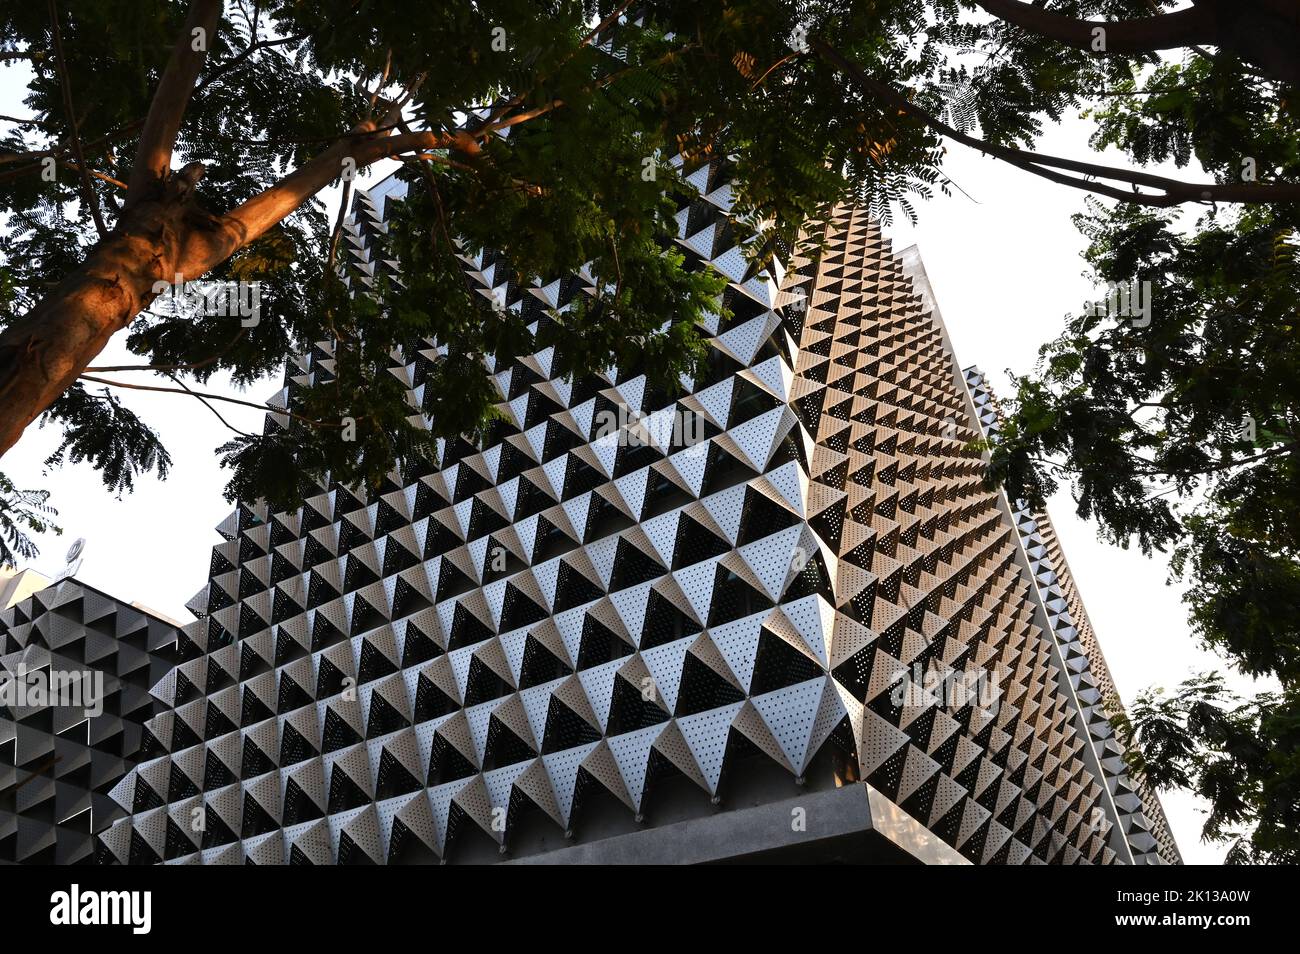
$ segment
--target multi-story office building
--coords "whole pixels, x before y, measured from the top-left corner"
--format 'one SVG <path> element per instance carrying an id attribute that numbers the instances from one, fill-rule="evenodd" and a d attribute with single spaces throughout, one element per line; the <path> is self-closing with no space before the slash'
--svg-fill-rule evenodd
<path id="1" fill-rule="evenodd" d="M 877 225 L 859 210 L 838 210 L 817 247 L 787 252 L 775 276 L 750 278 L 729 219 L 732 194 L 720 162 L 689 174 L 698 196 L 682 202 L 677 243 L 693 262 L 728 276 L 726 319 L 710 319 L 708 369 L 673 396 L 616 369 L 577 381 L 556 376 L 550 351 L 490 364 L 505 420 L 483 444 L 442 441 L 438 459 L 367 496 L 328 486 L 290 513 L 242 505 L 224 524 L 185 644 L 197 649 L 153 690 L 168 709 L 147 724 L 163 752 L 130 772 L 112 793 L 128 815 L 102 834 L 104 857 L 117 860 L 222 863 L 893 861 L 1001 863 L 1177 861 L 1155 797 L 1130 781 L 1103 716 L 1108 678 L 1053 537 L 986 485 L 978 449 L 988 395 L 959 371 L 916 255 L 893 256 Z M 482 293 L 538 323 L 594 288 L 585 273 L 521 289 L 493 256 L 465 257 L 466 275 Z M 347 236 L 357 288 L 396 266 L 384 254 L 384 209 L 405 187 L 393 178 L 357 197 Z M 425 374 L 446 353 L 432 341 L 391 364 L 420 407 Z M 332 375 L 327 342 L 300 357 L 272 405 L 284 408 L 294 387 Z"/>

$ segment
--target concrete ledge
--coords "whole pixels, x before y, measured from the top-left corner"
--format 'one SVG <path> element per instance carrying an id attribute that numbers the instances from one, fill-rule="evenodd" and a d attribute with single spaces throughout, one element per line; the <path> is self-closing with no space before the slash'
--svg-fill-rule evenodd
<path id="1" fill-rule="evenodd" d="M 814 863 L 819 860 L 855 863 L 969 864 L 967 860 L 879 792 L 864 784 L 854 784 L 762 805 L 719 811 L 715 814 L 513 860 L 507 864 L 631 864 L 652 865 L 763 862 Z M 797 811 L 802 809 L 803 831 L 793 824 Z"/>

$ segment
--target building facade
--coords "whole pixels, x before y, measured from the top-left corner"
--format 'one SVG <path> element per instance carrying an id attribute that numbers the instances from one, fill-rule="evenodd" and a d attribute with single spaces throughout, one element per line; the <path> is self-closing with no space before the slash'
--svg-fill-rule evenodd
<path id="1" fill-rule="evenodd" d="M 101 835 L 105 861 L 194 863 L 643 862 L 807 861 L 965 863 L 1125 863 L 1157 861 L 1145 791 L 1117 782 L 1112 741 L 1098 742 L 1095 657 L 1073 650 L 1060 625 L 1064 595 L 1039 581 L 1041 557 L 1001 494 L 984 486 L 980 410 L 953 356 L 915 254 L 893 255 L 875 222 L 859 210 L 837 210 L 817 247 L 786 253 L 774 276 L 750 278 L 728 218 L 733 200 L 724 164 L 713 162 L 688 176 L 698 195 L 681 201 L 678 244 L 691 261 L 728 277 L 727 320 L 710 318 L 708 368 L 671 397 L 616 369 L 578 381 L 555 376 L 549 351 L 490 366 L 505 419 L 482 445 L 442 441 L 438 459 L 365 497 L 331 486 L 287 514 L 242 505 L 225 523 L 183 644 L 194 651 L 153 689 L 165 709 L 147 724 L 161 751 L 125 776 L 112 794 L 126 814 Z M 491 255 L 463 258 L 468 278 L 483 295 L 539 322 L 595 288 L 586 272 L 521 289 Z M 405 187 L 393 179 L 357 196 L 346 236 L 357 289 L 396 267 L 384 254 L 384 209 Z M 299 360 L 271 405 L 285 408 L 292 388 L 331 374 L 331 347 L 323 342 Z M 433 342 L 391 365 L 420 408 L 424 374 L 446 354 Z"/>
<path id="2" fill-rule="evenodd" d="M 1048 514 L 1017 502 L 1012 507 L 1013 519 L 1063 664 L 1070 681 L 1070 690 L 1087 726 L 1088 734 L 1135 862 L 1181 864 L 1181 857 L 1155 791 L 1145 779 L 1135 775 L 1125 762 L 1125 750 L 1109 718 L 1123 710 L 1107 664 Z M 964 373 L 967 388 L 976 409 L 982 432 L 990 439 L 997 438 L 999 419 L 995 398 L 978 367 L 968 367 Z"/>
<path id="3" fill-rule="evenodd" d="M 165 708 L 149 691 L 178 661 L 179 630 L 169 622 L 69 578 L 51 582 L 27 570 L 21 576 L 23 596 L 0 611 L 0 863 L 78 864 L 94 861 L 94 833 L 125 812 L 108 794 L 132 766 L 156 754 L 143 723 Z"/>

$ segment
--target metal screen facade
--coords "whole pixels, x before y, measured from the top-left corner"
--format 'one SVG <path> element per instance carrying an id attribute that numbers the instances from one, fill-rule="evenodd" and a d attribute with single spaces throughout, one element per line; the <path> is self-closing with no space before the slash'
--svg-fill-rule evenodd
<path id="1" fill-rule="evenodd" d="M 130 767 L 152 756 L 143 723 L 165 708 L 149 691 L 177 662 L 178 629 L 167 622 L 70 578 L 54 582 L 0 612 L 0 790 L 0 863 L 87 864 L 95 858 L 94 832 L 125 812 L 108 794 Z"/>
<path id="2" fill-rule="evenodd" d="M 616 369 L 578 381 L 553 376 L 550 351 L 490 366 L 504 419 L 485 443 L 441 442 L 439 459 L 368 496 L 331 486 L 287 514 L 243 505 L 225 523 L 183 644 L 189 657 L 153 689 L 167 709 L 147 724 L 159 754 L 126 775 L 112 794 L 129 814 L 102 834 L 102 860 L 130 863 L 385 863 L 429 861 L 904 860 L 992 863 L 1125 863 L 1157 860 L 1136 790 L 1110 788 L 1074 678 L 1092 662 L 1088 653 L 1063 656 L 1056 621 L 1006 500 L 983 484 L 979 418 L 936 316 L 871 219 L 846 208 L 827 221 L 820 246 L 786 254 L 776 276 L 751 278 L 729 215 L 733 199 L 724 166 L 714 162 L 689 175 L 698 195 L 680 205 L 678 245 L 694 264 L 726 275 L 729 319 L 710 319 L 708 369 L 672 396 Z M 541 322 L 593 287 L 585 271 L 536 287 L 516 287 L 500 260 L 465 256 L 466 276 L 484 296 Z M 393 179 L 357 196 L 346 234 L 355 289 L 396 268 L 385 256 L 384 203 L 400 200 L 403 184 Z M 446 352 L 431 342 L 391 364 L 420 409 L 424 374 Z M 272 404 L 283 408 L 293 387 L 332 374 L 331 347 L 323 342 L 299 360 Z M 851 797 L 874 841 L 853 840 L 854 815 L 832 809 Z"/>

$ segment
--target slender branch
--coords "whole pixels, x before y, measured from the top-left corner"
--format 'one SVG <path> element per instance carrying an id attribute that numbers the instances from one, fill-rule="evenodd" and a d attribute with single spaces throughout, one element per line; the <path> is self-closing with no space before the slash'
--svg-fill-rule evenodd
<path id="1" fill-rule="evenodd" d="M 625 0 L 587 34 L 576 49 L 572 51 L 558 64 L 557 69 L 565 67 L 577 54 L 577 50 L 587 46 L 617 22 L 618 18 L 625 13 L 635 0 Z M 485 125 L 491 125 L 500 119 L 506 112 L 522 103 L 527 96 L 527 91 L 498 104 L 485 121 Z M 547 80 L 549 76 L 540 76 L 533 85 L 534 90 Z"/>
<path id="2" fill-rule="evenodd" d="M 1130 97 L 1154 95 L 1161 95 L 1169 93 L 1177 92 L 1181 89 L 1175 86 L 1170 88 L 1146 90 L 1133 90 L 1129 91 L 1121 90 L 1098 90 L 1090 91 L 1087 95 L 1090 97 Z"/>
<path id="3" fill-rule="evenodd" d="M 619 18 L 625 13 L 635 0 L 625 0 L 602 21 L 595 26 L 580 43 L 581 48 L 593 42 L 597 37 L 615 24 Z M 576 50 L 560 64 L 565 64 L 576 54 Z"/>
<path id="4" fill-rule="evenodd" d="M 256 40 L 241 52 L 217 65 L 211 74 L 195 87 L 193 96 L 197 97 L 213 85 L 221 81 L 253 56 L 256 52 L 303 40 L 309 37 L 309 33 L 301 33 L 269 40 Z"/>
<path id="5" fill-rule="evenodd" d="M 84 175 L 88 175 L 112 185 L 122 190 L 127 190 L 127 183 L 93 169 L 88 169 L 78 165 L 74 162 L 64 160 L 58 163 L 65 167 L 78 172 Z"/>
<path id="6" fill-rule="evenodd" d="M 1137 402 L 1127 413 L 1128 417 L 1133 418 L 1140 410 L 1148 408 L 1169 408 L 1172 406 L 1165 402 L 1158 402 Z"/>
<path id="7" fill-rule="evenodd" d="M 1067 475 L 1076 472 L 1064 464 L 1052 460 L 1048 458 L 1030 457 L 1027 459 L 1031 462 L 1047 468 Z"/>
<path id="8" fill-rule="evenodd" d="M 1164 470 L 1154 467 L 1145 471 L 1137 471 L 1140 475 L 1147 476 L 1157 475 L 1166 476 L 1178 476 L 1187 477 L 1205 475 L 1257 462 L 1294 451 L 1299 445 L 1293 441 L 1269 449 L 1249 457 L 1232 460 L 1224 462 L 1204 468 L 1187 470 Z"/>
<path id="9" fill-rule="evenodd" d="M 507 119 L 500 120 L 476 130 L 474 134 L 476 138 L 484 138 L 487 134 L 492 133 L 518 125 L 551 112 L 563 106 L 565 101 L 558 99 L 554 99 L 547 104 L 514 115 Z"/>
<path id="10" fill-rule="evenodd" d="M 437 161 L 439 157 L 431 155 L 417 155 L 406 162 L 417 166 L 433 199 L 440 229 L 444 238 L 446 253 L 455 272 L 460 270 L 456 257 L 456 245 L 447 227 L 445 210 L 440 189 L 431 169 L 421 160 L 426 158 L 432 161 Z M 430 240 L 432 245 L 438 245 L 431 232 Z M 465 274 L 465 279 L 468 286 L 469 278 Z"/>
<path id="11" fill-rule="evenodd" d="M 206 397 L 192 390 L 179 378 L 172 374 L 165 375 L 175 382 L 178 386 L 198 400 L 225 426 L 233 432 L 245 437 L 254 438 L 254 435 L 239 429 L 230 424 L 220 412 L 210 403 Z"/>
<path id="12" fill-rule="evenodd" d="M 228 141 L 236 144 L 248 146 L 265 146 L 274 147 L 278 146 L 309 145 L 325 143 L 335 143 L 342 139 L 363 137 L 382 132 L 392 131 L 403 127 L 396 125 L 383 125 L 371 130 L 359 131 L 355 129 L 326 136 L 299 138 L 271 139 L 259 139 L 240 137 L 230 137 Z"/>
<path id="13" fill-rule="evenodd" d="M 476 139 L 486 139 L 489 135 L 547 114 L 566 105 L 564 100 L 556 98 L 541 106 L 514 115 L 507 119 L 502 119 L 486 122 L 472 133 Z M 645 69 L 661 63 L 678 51 L 673 52 L 655 61 L 649 62 L 640 67 L 631 67 L 604 75 L 584 90 L 586 92 L 600 91 L 611 85 L 624 76 L 638 69 Z"/>
<path id="14" fill-rule="evenodd" d="M 171 156 L 180 127 L 208 49 L 214 41 L 223 10 L 223 0 L 192 0 L 186 20 L 162 75 L 145 120 L 129 183 L 127 205 L 137 200 L 151 183 L 163 180 L 170 171 Z"/>
<path id="15" fill-rule="evenodd" d="M 750 92 L 752 92 L 762 85 L 770 74 L 786 63 L 801 56 L 802 52 L 797 50 L 778 60 L 769 67 L 750 88 Z"/>
<path id="16" fill-rule="evenodd" d="M 1212 63 L 1215 62 L 1215 57 L 1206 49 L 1202 46 L 1193 44 L 1188 47 L 1202 58 Z M 1158 4 L 1155 0 L 1145 0 L 1146 6 L 1152 11 L 1153 15 L 1162 15 L 1166 12 Z"/>
<path id="17" fill-rule="evenodd" d="M 1254 463 L 1294 451 L 1300 444 L 1293 441 L 1269 449 L 1251 456 L 1222 462 L 1203 468 L 1170 470 L 1160 468 L 1155 461 L 1133 454 L 1127 455 L 1135 462 L 1147 465 L 1142 469 L 1134 469 L 1134 475 L 1145 477 L 1189 477 L 1202 476 Z M 1069 475 L 1081 473 L 1082 469 L 1079 465 L 1060 463 L 1046 458 L 1028 457 L 1030 461 Z"/>
<path id="18" fill-rule="evenodd" d="M 983 203 L 976 199 L 966 190 L 950 176 L 945 174 L 943 178 L 946 183 L 954 187 L 964 196 L 969 200 L 976 204 L 981 204 Z"/>
<path id="19" fill-rule="evenodd" d="M 412 154 L 411 158 L 433 162 L 453 168 L 459 169 L 463 171 L 474 171 L 473 167 L 467 164 L 453 160 L 448 157 L 437 153 L 424 152 Z"/>
<path id="20" fill-rule="evenodd" d="M 390 47 L 386 53 L 385 65 L 377 81 L 374 89 L 370 94 L 368 104 L 368 108 L 372 116 L 382 90 L 387 83 L 391 71 L 392 63 L 392 50 Z"/>
<path id="21" fill-rule="evenodd" d="M 380 123 L 379 129 L 395 126 L 405 129 L 402 121 L 402 112 L 406 106 L 414 97 L 427 79 L 427 72 L 420 72 L 406 88 L 401 96 L 392 102 Z"/>
<path id="22" fill-rule="evenodd" d="M 0 174 L 0 182 L 7 181 L 40 169 L 41 165 L 40 159 L 51 156 L 61 160 L 67 157 L 67 148 L 63 143 L 56 147 L 49 149 L 20 153 L 0 153 L 0 165 L 31 159 L 37 160 L 23 167 Z M 118 136 L 133 132 L 143 124 L 143 120 L 136 120 L 108 134 L 85 144 L 87 148 L 96 147 Z"/>
<path id="23" fill-rule="evenodd" d="M 242 325 L 239 331 L 219 352 L 198 362 L 172 365 L 134 365 L 112 366 L 90 366 L 84 370 L 92 372 L 125 372 L 144 371 L 160 373 L 188 370 L 194 370 L 208 366 L 217 361 L 231 349 L 243 336 L 246 330 Z"/>
<path id="24" fill-rule="evenodd" d="M 1165 496 L 1178 490 L 1177 485 L 1167 487 L 1159 492 L 1153 493 L 1144 498 L 1142 502 L 1147 502 Z"/>
<path id="25" fill-rule="evenodd" d="M 64 106 L 70 128 L 70 143 L 80 176 L 84 202 L 94 222 L 99 238 L 104 239 L 108 233 L 96 193 L 90 178 L 81 143 L 71 89 L 69 72 L 64 51 L 58 13 L 55 0 L 47 0 L 57 67 Z"/>
<path id="26" fill-rule="evenodd" d="M 62 760 L 62 756 L 57 755 L 48 759 L 35 768 L 31 770 L 26 778 L 21 781 L 14 784 L 7 789 L 5 793 L 12 793 L 17 791 L 39 778 L 49 769 Z"/>
<path id="27" fill-rule="evenodd" d="M 0 121 L 4 121 L 22 125 L 34 125 L 43 126 L 52 124 L 48 121 L 35 118 L 23 118 L 0 114 Z"/>
<path id="28" fill-rule="evenodd" d="M 331 236 L 327 261 L 327 272 L 332 272 L 336 259 L 338 246 L 344 226 L 353 188 L 353 179 L 349 178 L 345 181 L 341 198 L 338 216 Z"/>
<path id="29" fill-rule="evenodd" d="M 618 254 L 617 237 L 611 234 L 611 245 L 613 256 L 613 262 L 616 270 L 617 280 L 613 296 L 613 300 L 611 304 L 617 304 L 623 288 L 624 279 Z"/>
<path id="30" fill-rule="evenodd" d="M 199 392 L 187 388 L 183 389 L 127 383 L 103 378 L 83 373 L 78 376 L 82 379 L 119 388 L 161 393 L 171 393 L 226 402 L 259 410 L 269 414 L 282 415 L 314 426 L 327 427 L 338 427 L 343 426 L 315 420 L 294 413 L 288 410 L 208 392 Z"/>

